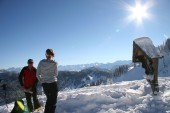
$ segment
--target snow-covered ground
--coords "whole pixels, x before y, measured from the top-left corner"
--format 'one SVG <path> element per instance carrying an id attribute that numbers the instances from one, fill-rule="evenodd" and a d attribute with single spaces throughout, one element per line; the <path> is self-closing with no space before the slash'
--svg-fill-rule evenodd
<path id="1" fill-rule="evenodd" d="M 119 77 L 118 77 L 112 81 L 114 82 L 129 81 L 135 80 L 139 80 L 143 79 L 145 74 L 145 70 L 142 68 L 140 67 L 142 66 L 138 66 L 138 67 L 133 68 L 135 67 L 130 67 L 127 73 L 124 74 Z"/>
<path id="2" fill-rule="evenodd" d="M 150 86 L 147 82 L 146 80 L 138 80 L 122 82 L 118 82 L 111 85 L 107 85 L 81 88 L 80 89 L 70 90 L 59 92 L 56 113 L 170 113 L 170 77 L 160 77 L 159 79 L 160 91 L 158 95 L 153 97 L 152 92 Z M 13 105 L 13 103 L 12 103 L 8 105 L 9 108 L 7 112 L 6 107 L 7 106 L 0 106 L 0 113 L 7 113 L 12 109 Z M 41 102 L 46 100 L 45 96 L 39 96 L 39 98 Z M 44 112 L 40 111 L 40 113 Z"/>
<path id="3" fill-rule="evenodd" d="M 157 96 L 152 95 L 152 92 L 150 86 L 143 76 L 145 75 L 145 71 L 139 64 L 135 67 L 133 66 L 129 68 L 128 72 L 113 80 L 114 83 L 110 85 L 105 85 L 89 87 L 86 87 L 78 89 L 61 91 L 59 92 L 56 113 L 170 113 L 170 60 L 169 53 L 165 53 L 164 58 L 159 60 L 159 71 L 158 77 L 159 75 L 159 81 L 158 79 L 160 91 Z M 10 113 L 13 107 L 14 103 L 10 103 L 9 105 L 8 103 L 8 108 L 4 105 L 5 106 L 0 106 L 0 113 Z M 45 105 L 46 98 L 43 94 L 43 96 L 39 96 L 39 98 L 41 105 Z M 38 111 L 40 112 L 34 112 L 37 113 L 43 113 L 43 111 Z M 91 80 L 93 76 L 89 76 Z M 84 80 L 87 82 L 89 81 Z"/>

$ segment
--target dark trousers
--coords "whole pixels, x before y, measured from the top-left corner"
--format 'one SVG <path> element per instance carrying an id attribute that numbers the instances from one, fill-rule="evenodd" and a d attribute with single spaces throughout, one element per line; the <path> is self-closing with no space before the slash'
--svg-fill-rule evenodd
<path id="1" fill-rule="evenodd" d="M 44 113 L 55 113 L 55 111 L 57 100 L 58 91 L 57 82 L 52 82 L 54 83 L 44 83 L 42 84 L 44 92 L 47 98 L 46 104 L 45 107 Z"/>
<path id="2" fill-rule="evenodd" d="M 34 109 L 36 109 L 40 107 L 40 106 L 37 96 L 37 92 L 36 87 L 34 87 L 30 90 L 34 93 L 31 93 L 33 94 L 25 92 L 27 103 L 28 109 L 31 113 L 33 110 L 33 105 L 34 103 Z M 33 98 L 33 104 L 32 103 L 31 98 Z"/>

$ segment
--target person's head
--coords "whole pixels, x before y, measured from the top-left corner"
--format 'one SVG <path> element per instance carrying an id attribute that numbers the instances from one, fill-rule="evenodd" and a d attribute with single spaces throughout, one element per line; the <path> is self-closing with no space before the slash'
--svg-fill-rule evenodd
<path id="1" fill-rule="evenodd" d="M 33 67 L 33 62 L 34 64 L 33 59 L 29 59 L 27 62 L 27 63 L 29 67 Z"/>
<path id="2" fill-rule="evenodd" d="M 53 50 L 51 49 L 47 49 L 46 52 L 46 58 L 48 59 L 52 59 L 54 56 L 55 55 Z"/>

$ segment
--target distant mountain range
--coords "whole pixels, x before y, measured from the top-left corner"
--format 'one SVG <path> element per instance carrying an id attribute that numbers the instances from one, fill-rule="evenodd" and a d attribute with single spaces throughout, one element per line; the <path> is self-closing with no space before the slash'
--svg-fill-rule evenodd
<path id="1" fill-rule="evenodd" d="M 139 80 L 144 78 L 143 76 L 145 75 L 145 71 L 142 67 L 141 63 L 135 64 L 135 65 L 130 61 L 125 60 L 123 61 L 117 61 L 113 63 L 105 63 L 107 64 L 99 63 L 85 64 L 77 65 L 73 65 L 59 66 L 58 83 L 58 87 L 60 91 L 69 89 L 82 88 L 82 87 L 97 86 L 103 84 L 103 85 L 107 84 L 111 84 L 117 82 L 124 81 Z M 20 68 L 10 68 L 5 70 L 1 69 L 0 72 L 0 85 L 6 83 L 9 85 L 7 86 L 11 91 L 12 97 L 8 100 L 10 101 L 8 102 L 16 100 L 15 93 L 16 91 L 20 91 L 20 86 L 18 80 L 18 74 L 14 72 L 18 72 L 22 69 Z M 159 60 L 158 76 L 161 77 L 170 77 L 170 53 L 169 55 L 170 50 L 167 50 L 164 46 L 160 46 L 159 49 L 164 56 L 164 58 L 160 59 Z M 41 90 L 41 85 L 37 85 L 40 87 L 37 89 Z M 0 89 L 0 94 L 4 93 Z M 3 95 L 0 95 L 0 105 L 1 103 L 1 96 Z M 24 95 L 21 91 L 21 97 Z"/>
<path id="2" fill-rule="evenodd" d="M 93 67 L 105 69 L 109 69 L 108 70 L 116 68 L 122 65 L 130 64 L 133 62 L 130 60 L 121 60 L 111 63 L 97 63 L 85 64 L 71 65 L 64 65 L 66 66 L 59 65 L 58 68 L 59 71 L 80 71 L 87 68 Z M 0 69 L 0 73 L 5 71 L 16 72 L 20 72 L 22 68 L 23 67 L 10 67 L 12 68 L 4 69 Z"/>
<path id="3" fill-rule="evenodd" d="M 133 62 L 130 60 L 121 60 L 123 61 L 120 60 L 112 63 L 105 63 L 107 64 L 102 63 L 98 63 L 84 64 L 74 65 L 70 65 L 60 66 L 58 67 L 60 71 L 80 71 L 87 68 L 94 67 L 105 69 L 110 69 L 108 70 L 119 67 L 121 65 L 131 64 Z"/>

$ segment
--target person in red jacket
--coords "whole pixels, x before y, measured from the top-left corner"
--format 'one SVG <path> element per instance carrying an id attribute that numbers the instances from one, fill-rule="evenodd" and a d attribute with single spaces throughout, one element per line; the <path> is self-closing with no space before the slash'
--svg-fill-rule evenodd
<path id="1" fill-rule="evenodd" d="M 37 96 L 37 90 L 36 88 L 38 80 L 36 77 L 36 69 L 33 65 L 33 60 L 31 59 L 29 59 L 27 63 L 28 63 L 28 66 L 23 67 L 23 68 L 20 73 L 19 76 L 19 81 L 22 88 L 24 90 L 27 102 L 28 110 L 31 112 L 36 109 L 38 109 L 40 106 Z M 33 104 L 32 104 L 31 98 L 33 97 Z M 34 104 L 34 108 L 33 110 L 33 105 Z"/>

